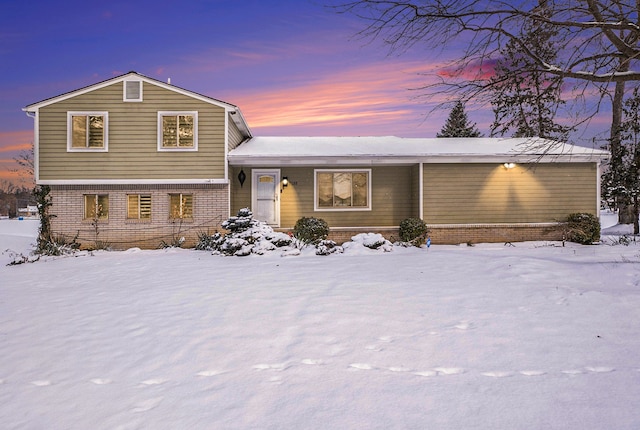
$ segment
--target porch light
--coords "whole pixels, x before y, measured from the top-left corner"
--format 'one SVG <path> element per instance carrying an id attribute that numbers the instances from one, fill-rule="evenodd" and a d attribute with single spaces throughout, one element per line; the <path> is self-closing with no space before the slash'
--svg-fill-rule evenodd
<path id="1" fill-rule="evenodd" d="M 511 162 L 507 162 L 502 165 L 507 169 L 513 169 L 516 165 L 516 163 Z"/>
<path id="2" fill-rule="evenodd" d="M 289 183 L 288 178 L 287 176 L 284 176 L 282 180 L 282 183 L 283 187 L 287 187 Z"/>

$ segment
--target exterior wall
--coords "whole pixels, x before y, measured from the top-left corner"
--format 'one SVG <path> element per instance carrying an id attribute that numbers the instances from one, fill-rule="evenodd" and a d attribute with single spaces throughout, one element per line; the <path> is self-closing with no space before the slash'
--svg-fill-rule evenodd
<path id="1" fill-rule="evenodd" d="M 543 163 L 528 165 L 518 165 L 511 170 L 497 164 L 424 164 L 424 219 L 429 226 L 459 224 L 551 223 L 564 221 L 569 213 L 582 212 L 598 214 L 598 202 L 597 167 L 595 163 Z"/>
<path id="2" fill-rule="evenodd" d="M 233 120 L 232 121 L 231 115 L 228 115 L 228 124 L 229 136 L 228 141 L 229 151 L 235 148 L 241 143 L 242 143 L 245 138 L 242 134 Z"/>
<path id="3" fill-rule="evenodd" d="M 52 205 L 49 213 L 56 216 L 52 219 L 52 230 L 55 235 L 61 235 L 70 240 L 77 236 L 77 240 L 84 248 L 95 248 L 96 238 L 96 230 L 91 220 L 84 220 L 84 194 L 109 194 L 109 218 L 98 223 L 98 240 L 108 243 L 112 249 L 125 249 L 133 246 L 151 249 L 158 248 L 162 242 L 170 243 L 175 239 L 185 237 L 184 247 L 191 247 L 195 245 L 199 233 L 206 232 L 212 234 L 220 229 L 221 222 L 227 219 L 228 203 L 228 186 L 218 184 L 181 186 L 163 185 L 138 186 L 128 185 L 96 186 L 51 186 Z M 169 220 L 169 193 L 180 193 L 193 194 L 193 219 L 181 222 Z M 152 211 L 150 220 L 127 219 L 127 194 L 152 194 Z"/>
<path id="4" fill-rule="evenodd" d="M 284 229 L 292 228 L 298 219 L 304 216 L 321 218 L 328 222 L 330 227 L 360 227 L 364 226 L 385 227 L 397 226 L 403 219 L 417 215 L 417 207 L 414 203 L 413 194 L 417 200 L 417 182 L 413 183 L 412 166 L 371 166 L 372 202 L 372 210 L 359 211 L 314 211 L 314 167 L 280 167 L 281 177 L 288 176 L 289 186 L 282 189 L 280 196 L 280 226 Z M 237 166 L 231 169 L 230 176 L 232 194 L 231 211 L 233 215 L 242 207 L 251 207 L 251 167 L 243 167 L 247 180 L 241 188 L 237 176 L 241 169 Z M 339 166 L 340 169 L 361 169 L 362 167 Z M 322 166 L 321 168 L 332 168 L 332 166 Z"/>
<path id="5" fill-rule="evenodd" d="M 143 102 L 123 102 L 123 82 L 117 82 L 111 85 L 40 108 L 39 116 L 39 180 L 98 180 L 113 179 L 118 180 L 159 179 L 225 179 L 225 109 L 143 81 Z M 108 152 L 67 152 L 67 111 L 108 111 Z M 191 152 L 177 151 L 158 152 L 157 148 L 158 140 L 158 111 L 198 111 L 198 151 Z"/>

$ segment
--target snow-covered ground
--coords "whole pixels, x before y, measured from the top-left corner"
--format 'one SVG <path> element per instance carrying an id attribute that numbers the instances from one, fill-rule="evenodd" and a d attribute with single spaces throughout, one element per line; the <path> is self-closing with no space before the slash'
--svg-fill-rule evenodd
<path id="1" fill-rule="evenodd" d="M 612 246 L 608 237 L 603 245 L 591 246 L 538 242 L 468 246 L 431 246 L 430 250 L 396 248 L 389 254 L 351 246 L 344 254 L 321 257 L 310 253 L 282 258 L 277 252 L 266 256 L 222 257 L 191 250 L 99 252 L 11 266 L 9 252 L 0 257 L 0 427 L 4 429 L 565 429 L 640 429 L 640 245 Z M 37 231 L 37 221 L 1 220 L 0 248 L 27 253 Z M 614 226 L 605 233 L 627 230 Z"/>

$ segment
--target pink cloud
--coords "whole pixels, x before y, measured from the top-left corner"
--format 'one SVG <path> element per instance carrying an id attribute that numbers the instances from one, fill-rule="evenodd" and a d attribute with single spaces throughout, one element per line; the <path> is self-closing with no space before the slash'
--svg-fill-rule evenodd
<path id="1" fill-rule="evenodd" d="M 391 63 L 384 62 L 346 70 L 337 70 L 318 79 L 311 79 L 301 84 L 264 89 L 250 89 L 243 93 L 229 94 L 228 100 L 240 106 L 252 129 L 256 130 L 283 129 L 295 127 L 322 127 L 322 134 L 328 134 L 328 130 L 349 125 L 353 134 L 361 134 L 373 125 L 378 128 L 382 125 L 397 130 L 396 135 L 405 132 L 403 124 L 410 123 L 415 127 L 420 124 L 419 118 L 425 109 L 423 102 L 418 103 L 410 89 L 422 86 L 428 78 L 421 74 L 425 68 L 424 64 L 416 62 L 402 63 Z"/>

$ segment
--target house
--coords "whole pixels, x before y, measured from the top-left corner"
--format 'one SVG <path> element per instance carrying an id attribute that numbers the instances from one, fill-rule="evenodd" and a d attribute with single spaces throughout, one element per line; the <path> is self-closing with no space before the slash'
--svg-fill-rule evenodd
<path id="1" fill-rule="evenodd" d="M 51 187 L 53 231 L 91 247 L 92 241 L 104 241 L 116 248 L 135 246 L 151 248 L 185 238 L 188 246 L 196 241 L 198 234 L 219 231 L 221 222 L 244 207 L 251 207 L 255 218 L 268 222 L 276 229 L 287 231 L 303 216 L 324 218 L 330 226 L 332 238 L 340 242 L 359 232 L 379 232 L 391 239 L 397 238 L 398 225 L 404 218 L 419 217 L 428 223 L 434 243 L 555 239 L 562 237 L 562 223 L 571 212 L 599 213 L 600 163 L 608 158 L 607 152 L 537 139 L 352 137 L 253 137 L 239 107 L 132 72 L 28 106 L 23 109 L 34 118 L 35 165 L 36 183 Z"/>

